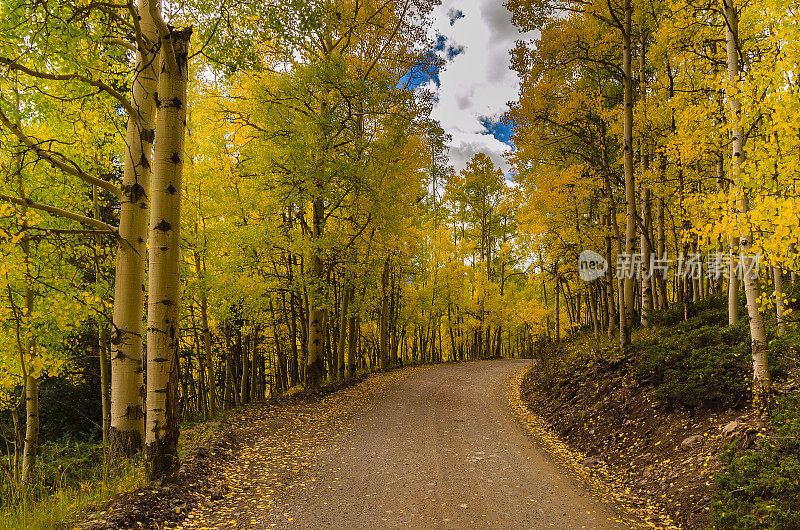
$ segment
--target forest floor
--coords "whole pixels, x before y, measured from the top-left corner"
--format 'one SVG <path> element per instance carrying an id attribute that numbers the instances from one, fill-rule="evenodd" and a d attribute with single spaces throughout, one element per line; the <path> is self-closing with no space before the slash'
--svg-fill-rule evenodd
<path id="1" fill-rule="evenodd" d="M 242 408 L 220 422 L 200 424 L 182 433 L 186 446 L 183 470 L 177 483 L 146 487 L 124 495 L 77 527 L 87 529 L 120 528 L 384 528 L 402 526 L 414 528 L 634 528 L 664 525 L 643 501 L 617 492 L 587 473 L 581 456 L 572 453 L 545 432 L 522 404 L 518 387 L 533 361 L 523 360 L 493 361 L 407 368 L 376 375 L 330 393 L 300 394 Z"/>
<path id="2" fill-rule="evenodd" d="M 728 443 L 750 448 L 763 429 L 756 411 L 746 404 L 737 409 L 670 410 L 658 401 L 654 387 L 638 384 L 626 369 L 599 362 L 582 368 L 570 364 L 571 369 L 558 373 L 556 383 L 542 370 L 532 370 L 526 374 L 521 386 L 523 402 L 542 424 L 542 429 L 553 433 L 572 450 L 587 455 L 583 462 L 593 476 L 599 476 L 616 491 L 627 491 L 627 497 L 640 500 L 669 517 L 683 529 L 709 528 L 712 496 L 716 488 L 714 474 L 722 470 L 720 455 Z"/>

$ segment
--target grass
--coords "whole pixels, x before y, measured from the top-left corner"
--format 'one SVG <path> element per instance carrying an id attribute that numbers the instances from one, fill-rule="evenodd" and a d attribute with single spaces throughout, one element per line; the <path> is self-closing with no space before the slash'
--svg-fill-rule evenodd
<path id="1" fill-rule="evenodd" d="M 111 469 L 106 465 L 103 444 L 80 442 L 65 439 L 60 441 L 43 444 L 37 464 L 35 480 L 24 489 L 5 478 L 0 478 L 0 527 L 4 530 L 26 530 L 68 528 L 76 521 L 79 514 L 103 509 L 104 505 L 119 493 L 131 491 L 147 483 L 142 461 L 131 461 Z M 221 411 L 220 416 L 211 420 L 186 421 L 181 427 L 179 454 L 184 457 L 188 447 L 202 443 L 211 438 L 220 421 L 224 421 L 229 411 Z"/>
<path id="2" fill-rule="evenodd" d="M 0 507 L 0 518 L 3 528 L 9 530 L 27 530 L 61 528 L 68 528 L 70 522 L 74 521 L 77 514 L 87 510 L 97 509 L 120 492 L 129 491 L 145 482 L 143 468 L 139 463 L 131 462 L 111 472 L 105 464 L 85 469 L 82 478 L 77 480 L 72 476 L 63 475 L 47 485 L 50 479 L 40 474 L 38 482 L 21 490 L 19 486 L 12 492 L 13 485 L 4 484 L 5 494 L 13 494 L 17 499 L 4 498 Z"/>
<path id="3" fill-rule="evenodd" d="M 98 509 L 107 501 L 119 493 L 131 490 L 144 483 L 144 473 L 141 465 L 130 465 L 111 474 L 105 468 L 98 480 L 74 484 L 58 484 L 52 487 L 53 493 L 44 497 L 37 498 L 28 491 L 19 496 L 19 501 L 3 507 L 0 513 L 4 528 L 8 530 L 29 530 L 68 527 L 69 522 L 74 521 L 77 514 L 87 510 Z"/>

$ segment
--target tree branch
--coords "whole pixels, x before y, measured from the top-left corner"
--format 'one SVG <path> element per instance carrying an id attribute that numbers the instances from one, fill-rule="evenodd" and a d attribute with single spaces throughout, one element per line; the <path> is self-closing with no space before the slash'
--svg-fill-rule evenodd
<path id="1" fill-rule="evenodd" d="M 4 194 L 0 194 L 0 200 L 1 200 L 22 206 L 47 212 L 55 216 L 73 220 L 101 231 L 110 232 L 116 235 L 118 231 L 117 227 L 110 225 L 99 220 L 78 214 L 52 206 L 35 202 L 29 199 L 25 200 L 18 197 L 10 196 Z"/>
<path id="2" fill-rule="evenodd" d="M 178 70 L 177 62 L 171 40 L 171 32 L 161 15 L 156 1 L 149 1 L 149 8 L 150 14 L 155 24 L 157 32 L 161 41 L 161 45 L 162 49 L 166 55 L 165 59 L 172 71 L 177 72 Z"/>
<path id="3" fill-rule="evenodd" d="M 123 39 L 119 38 L 107 38 L 102 40 L 106 43 L 112 45 L 118 45 L 124 47 L 133 52 L 137 52 L 137 49 L 135 45 Z"/>
<path id="4" fill-rule="evenodd" d="M 133 5 L 133 0 L 128 0 L 127 8 L 131 15 L 133 21 L 134 33 L 137 48 L 141 56 L 144 57 L 147 51 L 146 46 L 147 44 L 144 37 L 139 20 L 140 18 L 137 7 Z"/>
<path id="5" fill-rule="evenodd" d="M 74 162 L 70 161 L 60 154 L 52 151 L 41 148 L 38 143 L 24 133 L 18 124 L 12 123 L 4 113 L 0 109 L 0 122 L 16 136 L 22 144 L 34 150 L 40 158 L 46 160 L 54 167 L 66 173 L 73 175 L 90 184 L 95 185 L 113 194 L 122 201 L 123 194 L 121 189 L 113 184 L 88 174 L 78 167 Z M 57 159 L 64 158 L 67 162 Z"/>
<path id="6" fill-rule="evenodd" d="M 36 230 L 45 233 L 41 236 L 35 236 L 38 237 L 53 235 L 84 235 L 88 236 L 103 235 L 116 235 L 115 231 L 111 229 L 59 229 L 36 227 L 25 227 L 26 231 Z"/>
<path id="7" fill-rule="evenodd" d="M 77 80 L 94 87 L 108 94 L 118 101 L 119 104 L 123 106 L 128 114 L 135 117 L 138 113 L 131 105 L 123 95 L 102 81 L 92 79 L 79 73 L 55 74 L 37 71 L 22 65 L 13 60 L 6 57 L 0 56 L 0 64 L 5 65 L 11 69 L 19 71 L 36 78 L 58 81 L 64 81 Z"/>

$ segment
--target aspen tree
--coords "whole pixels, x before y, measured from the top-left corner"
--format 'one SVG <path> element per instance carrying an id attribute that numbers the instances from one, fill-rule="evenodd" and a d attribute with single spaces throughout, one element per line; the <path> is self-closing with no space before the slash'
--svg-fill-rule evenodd
<path id="1" fill-rule="evenodd" d="M 178 436 L 177 399 L 179 331 L 178 311 L 180 302 L 180 219 L 187 97 L 188 62 L 188 44 L 193 29 L 176 30 L 168 28 L 151 5 L 151 14 L 157 25 L 161 46 L 159 61 L 159 73 L 157 108 L 157 124 L 153 160 L 152 196 L 149 225 L 150 229 L 147 347 L 147 406 L 145 452 L 147 472 L 150 477 L 166 477 L 177 471 L 177 446 Z"/>
<path id="2" fill-rule="evenodd" d="M 217 414 L 217 401 L 216 380 L 213 363 L 212 348 L 212 341 L 211 332 L 208 319 L 208 302 L 205 285 L 201 285 L 200 300 L 200 311 L 203 340 L 203 351 L 205 358 L 205 364 L 206 372 L 205 374 L 208 393 L 208 402 L 210 414 L 213 416 Z M 199 254 L 195 251 L 195 257 L 198 274 L 203 274 L 200 278 L 201 282 L 205 279 L 205 271 L 204 266 Z"/>
<path id="3" fill-rule="evenodd" d="M 324 369 L 323 364 L 324 338 L 325 333 L 321 291 L 323 278 L 323 266 L 322 259 L 318 252 L 322 250 L 317 248 L 312 251 L 311 259 L 310 276 L 315 283 L 311 286 L 309 297 L 307 355 L 305 375 L 305 383 L 307 388 L 318 388 L 322 382 Z M 313 240 L 318 242 L 323 235 L 324 225 L 324 198 L 320 197 L 313 202 L 312 210 Z"/>
<path id="4" fill-rule="evenodd" d="M 111 424 L 111 409 L 110 368 L 108 352 L 108 330 L 107 323 L 103 320 L 107 317 L 103 315 L 96 318 L 98 335 L 98 341 L 97 345 L 100 368 L 100 385 L 102 428 L 103 442 L 108 445 L 108 436 Z M 102 241 L 101 236 L 96 235 L 94 249 L 94 270 L 96 283 L 100 283 L 101 273 L 101 265 L 98 253 Z M 98 190 L 96 185 L 92 188 L 93 210 L 94 219 L 100 219 Z"/>
<path id="5" fill-rule="evenodd" d="M 643 327 L 649 327 L 649 319 L 653 306 L 653 284 L 650 267 L 650 260 L 652 252 L 651 237 L 652 218 L 651 207 L 651 190 L 645 183 L 645 176 L 650 168 L 650 158 L 648 148 L 643 138 L 640 142 L 641 202 L 641 228 L 640 245 L 642 265 L 641 284 L 641 323 Z M 643 36 L 640 43 L 639 72 L 640 105 L 645 106 L 647 102 L 647 82 L 645 70 L 646 60 L 646 44 Z"/>
<path id="6" fill-rule="evenodd" d="M 348 377 L 353 377 L 356 372 L 356 366 L 357 358 L 356 358 L 360 327 L 360 317 L 357 311 L 352 311 L 353 314 L 349 317 L 348 326 L 348 341 L 347 364 L 347 373 Z"/>
<path id="7" fill-rule="evenodd" d="M 36 462 L 39 443 L 39 402 L 38 379 L 32 371 L 34 367 L 29 367 L 24 376 L 24 385 L 26 412 L 26 427 L 24 441 L 24 448 L 21 478 L 22 484 L 29 484 Z M 26 362 L 34 357 L 36 353 L 36 344 L 33 332 L 31 328 L 34 308 L 34 292 L 31 285 L 32 279 L 30 275 L 30 243 L 25 239 L 22 243 L 26 266 L 25 288 L 24 293 L 25 306 L 24 310 L 25 336 L 24 346 Z"/>
<path id="8" fill-rule="evenodd" d="M 635 180 L 633 160 L 633 89 L 632 66 L 632 30 L 631 26 L 632 10 L 631 0 L 624 0 L 623 22 L 621 31 L 623 44 L 622 54 L 623 100 L 623 159 L 626 209 L 625 253 L 628 260 L 632 260 L 636 245 L 636 225 Z M 624 312 L 623 325 L 620 331 L 620 347 L 626 348 L 630 343 L 635 294 L 635 279 L 633 274 L 628 273 L 623 283 L 624 291 Z"/>
<path id="9" fill-rule="evenodd" d="M 23 339 L 18 345 L 22 350 L 20 354 L 23 373 L 26 424 L 21 472 L 21 482 L 24 486 L 30 483 L 36 462 L 39 444 L 39 400 L 38 381 L 31 362 L 36 354 L 36 342 L 33 327 L 35 293 L 33 287 L 30 241 L 26 234 L 20 243 L 23 254 L 23 259 L 25 268 L 24 283 L 24 307 L 17 319 L 17 327 L 24 330 Z M 22 164 L 21 153 L 17 153 L 17 184 L 19 196 L 24 203 L 27 199 L 21 178 Z M 23 203 L 20 210 L 23 232 L 28 225 L 28 208 Z"/>
<path id="10" fill-rule="evenodd" d="M 147 232 L 147 195 L 149 186 L 150 154 L 153 139 L 154 95 L 156 75 L 152 60 L 155 37 L 147 0 L 142 0 L 138 9 L 132 5 L 128 9 L 134 14 L 132 27 L 136 45 L 117 38 L 109 39 L 109 43 L 137 51 L 133 72 L 132 95 L 130 101 L 108 83 L 80 71 L 65 73 L 38 70 L 6 57 L 0 57 L 0 61 L 10 69 L 32 78 L 51 82 L 84 84 L 110 97 L 128 114 L 126 146 L 123 156 L 124 171 L 121 188 L 106 180 L 92 176 L 64 154 L 47 148 L 47 142 L 28 136 L 19 123 L 13 123 L 0 111 L 0 121 L 25 146 L 41 160 L 63 173 L 111 193 L 120 200 L 120 229 L 96 219 L 65 209 L 28 200 L 27 207 L 44 211 L 52 215 L 79 222 L 103 233 L 114 233 L 120 235 L 116 270 L 113 327 L 110 339 L 112 349 L 111 420 L 108 436 L 110 460 L 115 462 L 140 450 L 144 428 L 142 370 L 142 321 L 144 298 L 143 287 Z M 20 199 L 3 195 L 2 200 L 18 203 Z"/>
<path id="11" fill-rule="evenodd" d="M 349 309 L 352 296 L 353 296 L 353 287 L 349 285 L 344 288 L 343 293 L 339 327 L 338 345 L 336 351 L 337 356 L 336 363 L 336 376 L 337 380 L 343 380 L 345 376 L 345 348 L 347 337 L 347 324 L 350 311 Z"/>
<path id="12" fill-rule="evenodd" d="M 155 135 L 156 94 L 158 82 L 157 63 L 155 52 L 158 36 L 152 13 L 157 8 L 154 0 L 140 0 L 136 13 L 138 30 L 132 88 L 131 105 L 134 112 L 128 116 L 122 184 L 123 196 L 120 202 L 120 240 L 116 260 L 111 362 L 111 426 L 109 432 L 109 458 L 113 464 L 140 451 L 144 440 L 143 328 L 145 267 L 147 255 L 149 194 L 153 144 Z"/>
<path id="13" fill-rule="evenodd" d="M 665 200 L 659 196 L 657 203 L 657 233 L 656 237 L 657 241 L 657 259 L 664 259 L 666 252 L 665 209 Z M 664 310 L 668 309 L 669 303 L 667 289 L 667 282 L 663 274 L 658 273 L 655 277 L 658 291 L 659 309 Z"/>
<path id="14" fill-rule="evenodd" d="M 776 265 L 772 267 L 773 280 L 776 302 L 777 336 L 784 336 L 786 333 L 786 322 L 784 314 L 783 279 L 783 271 L 781 265 Z"/>
<path id="15" fill-rule="evenodd" d="M 750 255 L 755 249 L 752 228 L 746 227 L 740 236 L 740 248 L 743 254 L 742 277 L 746 297 L 750 331 L 753 368 L 753 398 L 757 406 L 763 410 L 768 407 L 771 399 L 771 382 L 769 370 L 766 333 L 763 319 L 758 302 L 759 295 L 758 274 L 754 271 L 757 257 Z M 731 116 L 732 155 L 731 160 L 732 189 L 736 199 L 737 217 L 746 217 L 749 209 L 749 200 L 741 182 L 742 165 L 745 158 L 745 139 L 741 124 L 741 105 L 737 91 L 740 84 L 740 52 L 739 43 L 738 12 L 732 0 L 722 0 L 726 39 L 726 57 L 729 81 L 732 92 L 728 98 Z"/>
<path id="16" fill-rule="evenodd" d="M 388 330 L 389 318 L 389 297 L 388 288 L 390 268 L 390 256 L 387 256 L 384 262 L 383 270 L 381 276 L 381 305 L 379 325 L 380 366 L 382 370 L 387 370 L 390 362 L 389 353 L 389 334 Z"/>

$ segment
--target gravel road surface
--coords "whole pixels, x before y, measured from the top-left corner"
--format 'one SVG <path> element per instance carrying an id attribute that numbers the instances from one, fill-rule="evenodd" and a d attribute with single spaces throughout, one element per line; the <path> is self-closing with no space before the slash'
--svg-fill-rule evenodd
<path id="1" fill-rule="evenodd" d="M 521 529 L 530 528 L 631 528 L 621 522 L 613 508 L 593 498 L 582 486 L 537 447 L 509 405 L 506 386 L 513 376 L 530 365 L 527 360 L 500 360 L 484 362 L 441 365 L 417 370 L 356 410 L 329 441 L 317 450 L 310 466 L 275 498 L 272 508 L 258 526 L 264 528 L 451 528 L 456 529 L 487 528 Z"/>

